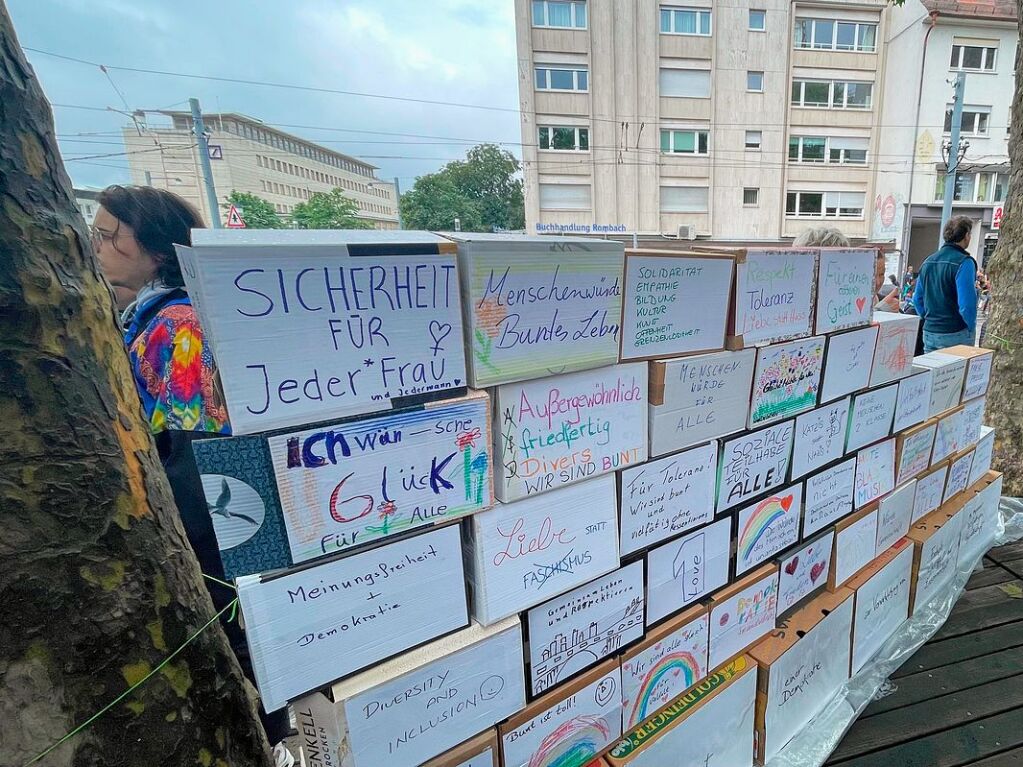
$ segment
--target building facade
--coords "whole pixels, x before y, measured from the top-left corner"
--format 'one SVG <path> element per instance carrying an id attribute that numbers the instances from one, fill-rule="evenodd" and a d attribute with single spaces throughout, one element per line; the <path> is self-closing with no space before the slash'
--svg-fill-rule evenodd
<path id="1" fill-rule="evenodd" d="M 76 204 L 87 226 L 92 226 L 99 208 L 98 197 L 101 190 L 96 188 L 74 187 L 74 192 Z"/>
<path id="2" fill-rule="evenodd" d="M 396 190 L 393 183 L 375 178 L 375 166 L 266 125 L 258 120 L 239 114 L 205 114 L 204 121 L 208 138 L 215 190 L 221 203 L 233 190 L 254 194 L 269 201 L 282 218 L 288 218 L 296 205 L 309 199 L 312 194 L 339 188 L 359 205 L 359 218 L 379 229 L 397 229 L 399 225 Z M 197 145 L 192 132 L 192 121 L 190 112 L 166 111 L 154 121 L 124 128 L 123 135 L 133 184 L 146 184 L 171 190 L 197 206 L 206 221 L 211 219 L 202 177 Z M 226 212 L 222 209 L 217 213 L 223 221 Z"/>

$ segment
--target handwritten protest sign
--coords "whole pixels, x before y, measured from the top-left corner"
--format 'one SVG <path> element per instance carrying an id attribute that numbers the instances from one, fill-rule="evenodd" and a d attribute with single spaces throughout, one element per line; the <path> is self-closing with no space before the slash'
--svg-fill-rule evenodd
<path id="1" fill-rule="evenodd" d="M 974 458 L 974 450 L 970 449 L 954 457 L 950 462 L 948 475 L 942 500 L 943 504 L 960 493 L 966 490 Z"/>
<path id="2" fill-rule="evenodd" d="M 849 397 L 800 415 L 796 418 L 792 465 L 792 478 L 796 479 L 841 457 L 844 452 L 850 402 Z"/>
<path id="3" fill-rule="evenodd" d="M 878 311 L 873 314 L 873 321 L 879 330 L 871 371 L 869 386 L 874 387 L 905 377 L 912 372 L 913 358 L 920 319 L 918 316 Z"/>
<path id="4" fill-rule="evenodd" d="M 889 439 L 858 451 L 857 456 L 856 480 L 854 501 L 856 508 L 860 508 L 894 489 L 894 469 L 895 439 Z"/>
<path id="5" fill-rule="evenodd" d="M 929 412 L 933 373 L 928 369 L 923 369 L 918 372 L 900 380 L 898 384 L 898 393 L 892 430 L 896 434 L 927 419 Z"/>
<path id="6" fill-rule="evenodd" d="M 913 540 L 917 550 L 915 554 L 916 577 L 911 596 L 911 609 L 914 614 L 922 607 L 928 604 L 946 590 L 955 574 L 958 560 L 958 550 L 965 514 L 954 513 L 947 517 L 940 512 L 917 522 L 911 530 L 908 537 Z"/>
<path id="7" fill-rule="evenodd" d="M 786 481 L 794 434 L 794 421 L 790 420 L 724 441 L 720 466 L 720 476 L 718 494 L 718 511 L 730 508 L 776 487 Z"/>
<path id="8" fill-rule="evenodd" d="M 736 271 L 734 335 L 740 338 L 743 347 L 747 347 L 809 335 L 812 327 L 817 251 L 809 249 L 792 249 L 788 250 L 748 250 L 737 262 Z"/>
<path id="9" fill-rule="evenodd" d="M 390 409 L 395 399 L 436 393 L 466 385 L 459 288 L 453 247 L 440 237 L 425 232 L 244 230 L 196 230 L 192 248 L 178 247 L 184 279 L 215 357 L 235 435 Z"/>
<path id="10" fill-rule="evenodd" d="M 497 440 L 497 465 L 495 469 L 495 495 L 504 502 L 530 496 L 642 462 L 647 459 L 647 368 L 645 363 L 632 363 L 499 386 L 494 393 Z"/>
<path id="11" fill-rule="evenodd" d="M 798 541 L 800 521 L 802 514 L 802 483 L 775 492 L 741 510 L 737 514 L 737 528 L 736 575 L 742 574 Z"/>
<path id="12" fill-rule="evenodd" d="M 813 408 L 817 401 L 824 350 L 824 336 L 819 336 L 772 345 L 758 349 L 752 390 L 749 423 L 751 429 Z"/>
<path id="13" fill-rule="evenodd" d="M 812 594 L 827 584 L 830 573 L 834 534 L 831 529 L 823 534 L 805 543 L 797 550 L 779 561 L 779 591 L 778 610 L 779 616 L 795 607 Z"/>
<path id="14" fill-rule="evenodd" d="M 855 458 L 850 458 L 834 466 L 825 469 L 807 478 L 805 485 L 805 507 L 803 525 L 803 537 L 809 536 L 853 511 L 853 502 L 855 471 Z"/>
<path id="15" fill-rule="evenodd" d="M 746 427 L 756 350 L 749 349 L 735 352 L 729 351 L 650 363 L 650 404 L 649 412 L 650 454 L 657 456 L 742 430 Z"/>
<path id="16" fill-rule="evenodd" d="M 999 505 L 1002 487 L 1002 477 L 1000 473 L 991 472 L 984 474 L 980 489 L 964 505 L 960 513 L 963 517 L 959 547 L 958 562 L 961 569 L 966 562 L 973 562 L 989 549 L 994 542 L 999 526 Z"/>
<path id="17" fill-rule="evenodd" d="M 725 518 L 648 551 L 647 559 L 647 624 L 651 625 L 727 583 L 728 579 L 730 552 L 730 519 Z"/>
<path id="18" fill-rule="evenodd" d="M 938 419 L 934 445 L 931 459 L 932 465 L 944 460 L 960 450 L 965 444 L 964 436 L 965 430 L 964 410 L 961 405 L 959 408 Z"/>
<path id="19" fill-rule="evenodd" d="M 710 600 L 710 639 L 709 666 L 715 668 L 747 648 L 774 628 L 777 612 L 778 579 L 777 566 L 768 564 L 742 579 Z"/>
<path id="20" fill-rule="evenodd" d="M 454 233 L 448 236 L 459 240 L 458 259 L 467 319 L 466 337 L 470 384 L 478 388 L 611 364 L 618 360 L 622 304 L 623 248 L 620 242 L 567 237 L 551 238 L 501 234 Z"/>
<path id="21" fill-rule="evenodd" d="M 960 450 L 975 444 L 979 440 L 985 416 L 986 404 L 986 395 L 963 403 L 962 440 L 959 446 Z"/>
<path id="22" fill-rule="evenodd" d="M 625 645 L 641 637 L 644 630 L 644 577 L 642 561 L 638 561 L 596 579 L 528 611 L 531 690 L 537 695 L 617 652 Z"/>
<path id="23" fill-rule="evenodd" d="M 238 594 L 246 627 L 246 636 L 264 709 L 275 711 L 294 697 L 467 624 L 463 566 L 458 526 L 446 526 L 340 559 L 273 578 L 250 575 L 237 579 Z"/>
<path id="24" fill-rule="evenodd" d="M 968 484 L 972 485 L 981 479 L 991 466 L 993 453 L 994 437 L 994 428 L 982 426 L 974 453 L 974 458 L 969 477 Z"/>
<path id="25" fill-rule="evenodd" d="M 824 248 L 820 250 L 817 289 L 817 304 L 815 332 L 819 334 L 833 332 L 837 330 L 862 326 L 870 323 L 873 304 L 873 283 L 875 251 L 871 249 L 842 249 Z"/>
<path id="26" fill-rule="evenodd" d="M 875 557 L 877 532 L 878 510 L 876 506 L 870 506 L 840 521 L 835 527 L 835 547 L 833 555 L 832 573 L 829 588 L 833 590 L 843 584 L 857 572 L 868 564 Z"/>
<path id="27" fill-rule="evenodd" d="M 821 389 L 821 403 L 828 402 L 864 388 L 868 386 L 878 333 L 878 327 L 872 326 L 828 336 Z"/>
<path id="28" fill-rule="evenodd" d="M 858 672 L 908 616 L 912 580 L 913 548 L 907 541 L 890 550 L 863 574 L 848 584 L 856 590 L 856 607 L 853 625 L 852 664 L 853 673 Z"/>
<path id="29" fill-rule="evenodd" d="M 886 496 L 880 499 L 879 503 L 878 526 L 875 550 L 881 552 L 885 551 L 906 534 L 912 522 L 912 512 L 915 501 L 916 483 L 915 478 L 896 488 Z"/>
<path id="30" fill-rule="evenodd" d="M 901 484 L 927 469 L 930 464 L 932 449 L 937 426 L 936 422 L 929 422 L 910 429 L 900 434 L 897 439 L 896 446 L 897 460 L 896 483 Z"/>
<path id="31" fill-rule="evenodd" d="M 731 292 L 734 264 L 732 257 L 637 250 L 626 253 L 625 288 L 623 311 L 621 360 L 667 357 L 723 348 L 728 317 L 728 302 L 721 299 Z"/>
<path id="32" fill-rule="evenodd" d="M 718 448 L 717 441 L 708 444 L 623 470 L 620 481 L 620 532 L 622 556 L 641 550 L 684 531 L 705 524 L 713 519 Z"/>
<path id="33" fill-rule="evenodd" d="M 941 350 L 943 353 L 962 357 L 969 361 L 962 390 L 962 401 L 966 401 L 985 394 L 988 389 L 993 360 L 993 351 L 975 346 L 959 345 Z"/>
<path id="34" fill-rule="evenodd" d="M 942 501 L 948 470 L 948 463 L 943 463 L 918 478 L 912 518 L 912 522 L 914 523 L 939 507 Z"/>
<path id="35" fill-rule="evenodd" d="M 932 386 L 929 410 L 929 416 L 935 416 L 958 405 L 960 401 L 968 361 L 962 357 L 947 354 L 941 351 L 935 351 L 914 358 L 914 366 L 932 370 Z"/>
<path id="36" fill-rule="evenodd" d="M 898 390 L 898 383 L 854 395 L 852 403 L 851 415 L 847 438 L 846 451 L 851 452 L 890 435 Z"/>

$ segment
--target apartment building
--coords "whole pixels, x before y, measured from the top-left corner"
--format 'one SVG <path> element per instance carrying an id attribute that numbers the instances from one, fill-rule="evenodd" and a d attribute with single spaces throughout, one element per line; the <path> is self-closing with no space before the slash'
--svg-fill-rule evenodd
<path id="1" fill-rule="evenodd" d="M 377 179 L 373 165 L 269 126 L 256 119 L 235 113 L 204 115 L 216 192 L 221 201 L 234 190 L 254 194 L 268 200 L 282 217 L 287 218 L 298 204 L 309 199 L 313 193 L 341 189 L 359 206 L 359 217 L 378 229 L 397 229 L 399 225 L 396 191 L 393 183 Z M 192 130 L 192 118 L 190 112 L 164 111 L 154 120 L 123 128 L 123 135 L 133 183 L 151 185 L 172 190 L 197 206 L 207 221 L 211 219 L 202 177 L 197 145 Z"/>

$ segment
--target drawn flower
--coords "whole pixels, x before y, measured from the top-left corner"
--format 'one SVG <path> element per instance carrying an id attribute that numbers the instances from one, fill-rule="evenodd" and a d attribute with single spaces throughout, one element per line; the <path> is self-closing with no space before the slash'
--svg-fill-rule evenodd
<path id="1" fill-rule="evenodd" d="M 481 431 L 478 426 L 471 431 L 461 433 L 456 438 L 456 446 L 461 449 L 471 448 L 475 448 L 476 442 L 481 436 Z"/>
<path id="2" fill-rule="evenodd" d="M 481 330 L 492 339 L 498 336 L 500 323 L 505 319 L 507 313 L 505 307 L 501 306 L 495 299 L 485 299 L 476 307 L 476 327 Z"/>
<path id="3" fill-rule="evenodd" d="M 390 516 L 394 515 L 397 511 L 396 504 L 392 501 L 388 500 L 380 503 L 377 509 L 382 520 L 386 520 Z"/>

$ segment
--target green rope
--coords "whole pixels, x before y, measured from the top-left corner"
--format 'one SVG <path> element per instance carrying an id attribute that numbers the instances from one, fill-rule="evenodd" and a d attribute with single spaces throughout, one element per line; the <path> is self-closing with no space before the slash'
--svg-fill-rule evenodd
<path id="1" fill-rule="evenodd" d="M 209 580 L 236 591 L 236 587 L 230 583 L 205 573 L 201 573 L 203 577 Z"/>
<path id="2" fill-rule="evenodd" d="M 196 631 L 180 646 L 169 655 L 158 665 L 143 678 L 123 692 L 116 698 L 80 725 L 62 737 L 32 759 L 25 763 L 24 767 L 28 767 L 46 756 L 66 742 L 87 728 L 121 702 L 155 675 L 203 632 L 217 621 L 226 611 L 231 610 L 229 621 L 235 618 L 239 599 L 235 598 L 231 603 L 227 605 Z"/>

